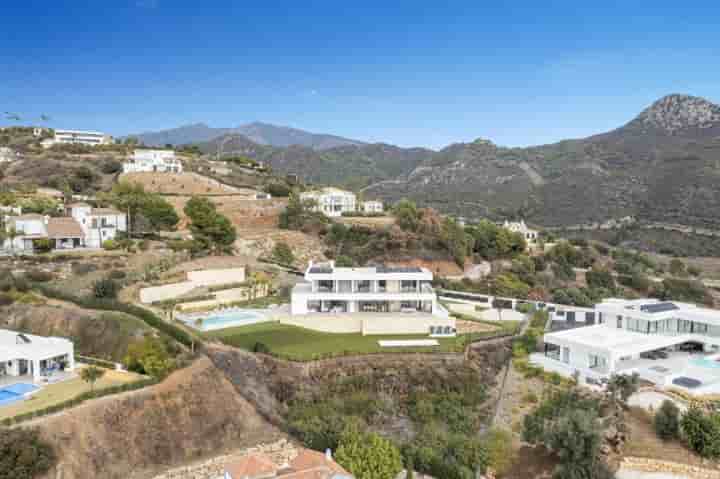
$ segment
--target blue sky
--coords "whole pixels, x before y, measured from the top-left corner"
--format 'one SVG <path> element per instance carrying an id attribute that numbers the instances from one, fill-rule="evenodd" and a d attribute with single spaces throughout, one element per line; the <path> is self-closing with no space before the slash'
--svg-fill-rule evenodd
<path id="1" fill-rule="evenodd" d="M 212 126 L 233 126 L 257 120 L 371 141 L 381 141 L 407 146 L 439 147 L 480 137 L 508 146 L 539 144 L 601 132 L 620 126 L 657 98 L 675 92 L 699 95 L 720 103 L 720 45 L 718 41 L 720 2 L 611 1 L 581 2 L 390 1 L 376 2 L 299 1 L 289 2 L 150 0 L 57 1 L 23 0 L 4 4 L 0 25 L 0 111 L 12 111 L 32 120 L 44 113 L 52 116 L 51 127 L 104 130 L 116 136 L 204 121 Z"/>

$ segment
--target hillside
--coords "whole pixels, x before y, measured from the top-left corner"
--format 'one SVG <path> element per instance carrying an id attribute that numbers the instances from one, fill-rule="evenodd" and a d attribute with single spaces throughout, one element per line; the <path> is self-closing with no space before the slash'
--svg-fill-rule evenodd
<path id="1" fill-rule="evenodd" d="M 206 142 L 228 134 L 238 134 L 246 137 L 255 143 L 280 147 L 296 145 L 322 150 L 349 145 L 362 145 L 363 142 L 333 135 L 312 133 L 299 129 L 259 122 L 253 122 L 233 128 L 212 128 L 203 123 L 187 125 L 172 129 L 129 135 L 150 146 L 162 146 L 166 144 L 179 145 L 193 143 Z"/>
<path id="2" fill-rule="evenodd" d="M 89 402 L 79 407 L 35 421 L 42 434 L 55 448 L 60 458 L 59 464 L 45 478 L 83 479 L 91 477 L 102 477 L 110 479 L 146 478 L 175 465 L 231 450 L 277 439 L 281 434 L 261 417 L 252 405 L 247 402 L 206 358 L 201 358 L 188 368 L 177 371 L 157 386 Z"/>
<path id="3" fill-rule="evenodd" d="M 720 223 L 720 107 L 700 98 L 683 95 L 671 95 L 660 99 L 627 124 L 613 131 L 588 138 L 526 148 L 508 148 L 497 146 L 486 140 L 451 145 L 436 154 L 403 179 L 375 184 L 366 190 L 366 194 L 379 196 L 391 201 L 407 197 L 450 213 L 472 218 L 483 217 L 523 216 L 546 226 L 586 223 L 631 215 L 642 219 L 716 228 Z"/>
<path id="4" fill-rule="evenodd" d="M 296 145 L 282 148 L 259 144 L 242 135 L 233 134 L 217 138 L 209 142 L 198 144 L 202 152 L 215 154 L 221 142 L 224 155 L 244 155 L 268 164 L 278 173 L 300 175 L 305 181 L 313 183 L 342 185 L 353 188 L 360 188 L 372 183 L 393 178 L 403 178 L 418 166 L 432 157 L 433 151 L 422 148 L 403 148 L 386 144 L 348 145 L 317 151 L 312 148 Z"/>

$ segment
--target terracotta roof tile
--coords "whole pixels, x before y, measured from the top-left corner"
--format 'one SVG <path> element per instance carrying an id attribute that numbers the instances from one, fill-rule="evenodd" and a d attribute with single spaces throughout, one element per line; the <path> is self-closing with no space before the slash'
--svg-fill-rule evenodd
<path id="1" fill-rule="evenodd" d="M 79 238 L 83 237 L 83 231 L 79 223 L 74 218 L 64 217 L 57 218 L 50 218 L 47 226 L 48 238 Z"/>
<path id="2" fill-rule="evenodd" d="M 278 468 L 269 457 L 261 453 L 254 453 L 245 456 L 237 462 L 226 466 L 226 471 L 232 479 L 244 479 L 248 478 L 255 479 L 270 478 L 275 477 Z"/>

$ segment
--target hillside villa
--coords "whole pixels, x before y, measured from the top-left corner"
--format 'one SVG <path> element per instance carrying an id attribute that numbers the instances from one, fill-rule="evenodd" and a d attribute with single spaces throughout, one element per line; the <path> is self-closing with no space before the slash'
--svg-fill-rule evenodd
<path id="1" fill-rule="evenodd" d="M 523 235 L 523 237 L 528 244 L 533 244 L 537 241 L 538 235 L 537 231 L 528 227 L 522 219 L 518 222 L 510 222 L 506 220 L 502 226 L 512 232 L 519 233 Z"/>
<path id="2" fill-rule="evenodd" d="M 355 194 L 351 192 L 332 187 L 328 187 L 317 190 L 309 191 L 301 193 L 300 197 L 301 201 L 305 202 L 309 201 L 313 203 L 312 211 L 321 212 L 329 217 L 340 217 L 343 213 L 356 211 L 356 206 L 357 202 Z"/>
<path id="3" fill-rule="evenodd" d="M 332 330 L 341 323 L 351 330 L 368 334 L 411 334 L 456 335 L 455 321 L 439 303 L 435 292 L 431 286 L 433 275 L 428 269 L 417 267 L 388 267 L 384 266 L 356 268 L 348 267 L 337 267 L 333 261 L 325 264 L 310 263 L 304 275 L 306 281 L 294 287 L 291 300 L 291 316 L 293 323 L 316 329 Z"/>
<path id="4" fill-rule="evenodd" d="M 94 208 L 86 203 L 73 203 L 65 207 L 65 217 L 53 217 L 33 213 L 15 216 L 5 216 L 4 221 L 6 232 L 14 231 L 16 236 L 7 238 L 2 245 L 2 249 L 23 253 L 32 253 L 35 249 L 36 242 L 40 240 L 49 240 L 51 249 L 101 248 L 104 241 L 117 238 L 117 231 L 127 231 L 126 215 L 119 211 L 107 208 Z"/>
<path id="5" fill-rule="evenodd" d="M 304 192 L 300 196 L 301 201 L 306 202 L 312 202 L 311 211 L 320 212 L 329 217 L 339 217 L 346 213 L 356 213 L 375 214 L 382 213 L 384 209 L 382 201 L 376 200 L 359 201 L 354 193 L 333 187 L 326 187 L 320 189 Z"/>
<path id="6" fill-rule="evenodd" d="M 353 479 L 353 476 L 334 461 L 330 452 L 324 453 L 302 448 L 295 457 L 282 464 L 276 464 L 270 456 L 261 452 L 257 452 L 246 455 L 236 462 L 226 465 L 223 479 L 271 479 L 275 478 L 288 479 Z"/>
<path id="7" fill-rule="evenodd" d="M 93 131 L 63 130 L 59 130 L 55 129 L 53 137 L 42 141 L 42 146 L 48 148 L 56 144 L 79 144 L 92 146 L 113 144 L 113 140 L 112 136 L 101 132 Z"/>
<path id="8" fill-rule="evenodd" d="M 363 201 L 361 205 L 361 209 L 363 213 L 370 214 L 378 214 L 383 213 L 384 210 L 382 201 L 376 200 L 369 200 L 367 201 Z"/>
<path id="9" fill-rule="evenodd" d="M 182 163 L 176 158 L 175 151 L 171 150 L 155 149 L 136 149 L 128 160 L 123 165 L 123 173 L 151 172 L 172 173 L 181 173 L 183 169 Z"/>
<path id="10" fill-rule="evenodd" d="M 621 299 L 608 299 L 595 306 L 597 324 L 544 334 L 543 352 L 531 354 L 531 362 L 548 370 L 555 371 L 567 377 L 578 374 L 581 381 L 588 383 L 601 383 L 613 374 L 625 374 L 638 373 L 640 377 L 663 387 L 673 387 L 683 389 L 695 394 L 720 393 L 720 311 L 677 302 L 664 302 L 654 299 L 627 300 Z"/>
<path id="11" fill-rule="evenodd" d="M 40 382 L 43 377 L 54 371 L 64 371 L 68 372 L 74 370 L 74 347 L 72 342 L 66 339 L 54 337 L 45 337 L 19 333 L 15 331 L 0 329 L 0 385 L 17 382 L 23 379 L 34 382 Z"/>

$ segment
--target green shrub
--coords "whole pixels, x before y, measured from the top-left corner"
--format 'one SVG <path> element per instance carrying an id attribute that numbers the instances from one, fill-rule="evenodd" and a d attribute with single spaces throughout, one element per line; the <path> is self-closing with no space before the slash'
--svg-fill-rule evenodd
<path id="1" fill-rule="evenodd" d="M 119 248 L 119 246 L 118 242 L 112 239 L 108 239 L 108 240 L 103 241 L 102 245 L 103 249 L 108 250 L 115 250 Z"/>
<path id="2" fill-rule="evenodd" d="M 88 274 L 98 269 L 97 265 L 92 263 L 72 263 L 71 268 L 73 274 L 79 276 L 83 276 Z"/>
<path id="3" fill-rule="evenodd" d="M 256 353 L 270 354 L 271 352 L 270 348 L 264 343 L 260 342 L 256 342 L 253 346 L 252 350 L 255 354 Z"/>
<path id="4" fill-rule="evenodd" d="M 704 412 L 697 406 L 691 406 L 688 410 L 682 417 L 680 423 L 681 429 L 689 447 L 701 456 L 705 458 L 715 459 L 720 457 L 720 415 L 716 413 L 709 414 Z"/>
<path id="5" fill-rule="evenodd" d="M 290 246 L 286 242 L 282 241 L 278 241 L 273 248 L 271 255 L 272 259 L 279 263 L 283 265 L 291 265 L 295 262 L 295 257 Z"/>
<path id="6" fill-rule="evenodd" d="M 109 278 L 115 280 L 120 280 L 125 279 L 127 275 L 125 271 L 119 270 L 111 270 L 108 275 Z"/>
<path id="7" fill-rule="evenodd" d="M 503 476 L 512 464 L 514 455 L 512 443 L 512 437 L 511 433 L 505 430 L 494 428 L 487 432 L 483 439 L 487 452 L 488 465 L 492 468 L 497 475 Z"/>
<path id="8" fill-rule="evenodd" d="M 679 416 L 679 409 L 673 402 L 665 399 L 656 413 L 654 419 L 654 425 L 656 433 L 661 439 L 665 440 L 676 439 L 679 435 L 679 425 L 680 421 Z"/>
<path id="9" fill-rule="evenodd" d="M 34 429 L 15 428 L 11 429 L 0 430 L 0 479 L 32 479 L 48 472 L 56 463 L 57 457 L 51 445 L 40 437 L 38 430 Z"/>
<path id="10" fill-rule="evenodd" d="M 54 276 L 52 273 L 40 270 L 30 270 L 25 273 L 25 275 L 30 281 L 37 282 L 46 282 L 54 280 Z"/>
<path id="11" fill-rule="evenodd" d="M 106 299 L 115 299 L 120 288 L 117 282 L 109 278 L 105 278 L 94 282 L 92 287 L 94 296 L 97 298 Z"/>
<path id="12" fill-rule="evenodd" d="M 52 250 L 52 244 L 51 240 L 42 238 L 44 239 L 38 239 L 33 241 L 33 248 L 36 253 L 46 253 Z"/>

